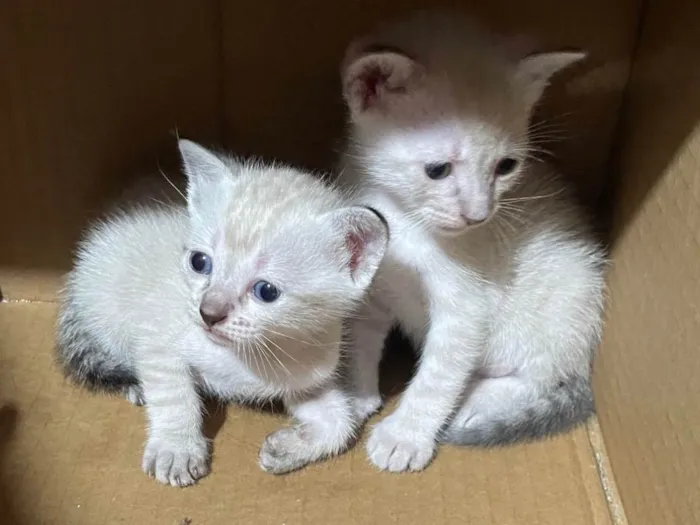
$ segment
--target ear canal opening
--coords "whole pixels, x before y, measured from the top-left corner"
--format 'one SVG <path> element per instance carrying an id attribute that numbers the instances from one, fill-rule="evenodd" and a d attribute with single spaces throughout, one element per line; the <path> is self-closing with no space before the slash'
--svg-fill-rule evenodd
<path id="1" fill-rule="evenodd" d="M 364 246 L 363 239 L 359 235 L 354 232 L 348 232 L 346 235 L 346 244 L 350 253 L 350 257 L 349 266 L 351 274 L 354 275 L 359 267 L 363 253 Z"/>
<path id="2" fill-rule="evenodd" d="M 382 105 L 393 94 L 406 92 L 410 80 L 416 70 L 416 64 L 411 58 L 399 52 L 382 50 L 375 52 L 365 53 L 348 65 L 345 69 L 343 77 L 343 87 L 346 100 L 351 110 L 361 112 Z"/>

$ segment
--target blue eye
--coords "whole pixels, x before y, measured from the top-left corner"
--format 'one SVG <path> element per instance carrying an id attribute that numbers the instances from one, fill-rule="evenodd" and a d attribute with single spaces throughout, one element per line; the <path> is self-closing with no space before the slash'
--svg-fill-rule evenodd
<path id="1" fill-rule="evenodd" d="M 190 265 L 193 271 L 197 273 L 207 275 L 212 272 L 212 261 L 210 257 L 206 254 L 202 252 L 195 251 L 190 254 Z"/>
<path id="2" fill-rule="evenodd" d="M 425 172 L 428 177 L 433 180 L 438 180 L 443 179 L 450 175 L 452 168 L 452 164 L 448 162 L 442 163 L 429 164 L 425 166 Z"/>
<path id="3" fill-rule="evenodd" d="M 271 303 L 278 299 L 280 295 L 279 289 L 273 284 L 263 280 L 260 280 L 254 284 L 252 290 L 255 297 L 262 301 L 267 303 Z"/>
<path id="4" fill-rule="evenodd" d="M 500 176 L 508 175 L 516 168 L 518 164 L 518 160 L 510 157 L 505 157 L 498 162 L 495 169 L 495 175 Z"/>

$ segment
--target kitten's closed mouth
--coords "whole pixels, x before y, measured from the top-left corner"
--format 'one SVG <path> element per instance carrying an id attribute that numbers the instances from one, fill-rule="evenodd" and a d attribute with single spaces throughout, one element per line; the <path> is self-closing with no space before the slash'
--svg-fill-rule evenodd
<path id="1" fill-rule="evenodd" d="M 227 347 L 232 348 L 235 346 L 235 342 L 231 339 L 217 332 L 216 332 L 205 326 L 202 326 L 202 328 L 209 339 L 213 342 L 218 345 Z"/>
<path id="2" fill-rule="evenodd" d="M 440 227 L 440 229 L 443 235 L 451 236 L 455 236 L 459 235 L 469 229 L 469 226 L 465 224 L 465 225 L 454 226 L 450 226 L 444 225 Z"/>

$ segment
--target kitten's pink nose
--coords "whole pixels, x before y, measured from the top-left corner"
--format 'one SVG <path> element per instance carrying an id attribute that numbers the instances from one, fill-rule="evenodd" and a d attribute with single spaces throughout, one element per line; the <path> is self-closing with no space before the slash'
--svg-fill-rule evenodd
<path id="1" fill-rule="evenodd" d="M 228 312 L 220 309 L 207 309 L 205 305 L 200 306 L 200 314 L 203 320 L 208 327 L 211 327 L 221 322 L 226 319 Z"/>

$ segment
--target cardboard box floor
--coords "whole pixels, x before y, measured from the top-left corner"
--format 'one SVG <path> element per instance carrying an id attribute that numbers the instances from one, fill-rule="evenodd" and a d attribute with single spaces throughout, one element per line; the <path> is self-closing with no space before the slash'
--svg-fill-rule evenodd
<path id="1" fill-rule="evenodd" d="M 3 408 L 4 434 L 0 443 L 1 491 L 5 509 L 0 509 L 0 522 L 7 525 L 95 525 L 119 523 L 177 525 L 191 520 L 191 525 L 258 524 L 272 525 L 331 524 L 474 524 L 610 525 L 611 520 L 597 470 L 595 453 L 585 428 L 551 441 L 503 450 L 477 451 L 444 448 L 432 467 L 420 474 L 394 475 L 376 472 L 368 463 L 361 445 L 344 457 L 277 478 L 261 471 L 257 465 L 258 448 L 265 435 L 285 423 L 285 418 L 232 405 L 223 410 L 212 409 L 209 432 L 216 432 L 213 472 L 198 485 L 183 490 L 160 485 L 139 471 L 145 429 L 143 412 L 122 399 L 90 395 L 67 384 L 54 365 L 52 330 L 56 308 L 55 304 L 12 302 L 1 305 L 0 328 L 4 348 L 17 348 L 22 352 L 4 352 L 0 399 L 14 403 Z"/>

